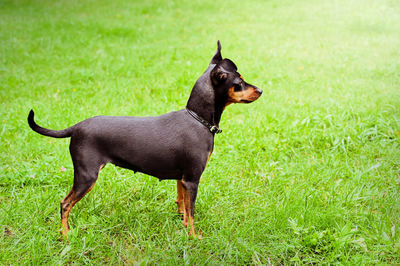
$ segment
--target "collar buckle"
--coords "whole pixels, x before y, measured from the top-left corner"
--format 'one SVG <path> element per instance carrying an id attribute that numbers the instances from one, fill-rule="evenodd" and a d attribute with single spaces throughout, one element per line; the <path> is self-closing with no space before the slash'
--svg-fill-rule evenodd
<path id="1" fill-rule="evenodd" d="M 209 129 L 211 133 L 216 134 L 214 133 L 218 134 L 222 132 L 222 130 L 218 128 L 218 127 L 214 125 L 215 126 L 213 126 Z"/>

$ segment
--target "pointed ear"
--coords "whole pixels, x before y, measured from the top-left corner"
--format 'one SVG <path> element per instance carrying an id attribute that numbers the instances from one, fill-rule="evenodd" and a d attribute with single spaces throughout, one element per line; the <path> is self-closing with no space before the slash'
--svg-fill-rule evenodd
<path id="1" fill-rule="evenodd" d="M 210 63 L 211 64 L 216 64 L 220 61 L 222 60 L 221 51 L 221 45 L 219 40 L 218 39 L 217 46 L 218 46 L 216 54 L 214 55 Z"/>
<path id="2" fill-rule="evenodd" d="M 217 64 L 211 72 L 210 75 L 211 80 L 213 84 L 213 85 L 217 85 L 222 83 L 228 78 L 228 74 L 221 66 Z"/>

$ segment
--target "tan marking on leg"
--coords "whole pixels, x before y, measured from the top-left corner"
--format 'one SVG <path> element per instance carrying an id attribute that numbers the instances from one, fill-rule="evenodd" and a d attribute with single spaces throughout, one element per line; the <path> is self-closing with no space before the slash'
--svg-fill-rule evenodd
<path id="1" fill-rule="evenodd" d="M 92 184 L 84 193 L 84 194 L 79 197 L 76 196 L 76 193 L 72 187 L 72 189 L 64 199 L 61 203 L 61 213 L 62 211 L 61 218 L 61 223 L 62 229 L 61 227 L 60 233 L 65 237 L 70 230 L 69 224 L 68 222 L 69 214 L 73 206 L 84 197 L 87 193 L 91 191 L 91 190 L 94 186 L 97 180 L 97 177 L 96 179 Z M 103 165 L 99 168 L 101 169 L 105 166 Z"/>
<path id="2" fill-rule="evenodd" d="M 189 222 L 189 236 L 196 238 L 196 236 L 194 228 L 194 218 L 191 214 L 191 196 L 188 190 L 184 188 L 184 211 L 185 209 L 184 216 L 184 220 L 183 224 L 186 228 Z"/>
<path id="3" fill-rule="evenodd" d="M 63 216 L 65 216 L 61 219 L 61 223 L 62 227 L 60 231 L 60 232 L 64 237 L 70 230 L 70 229 L 68 221 L 69 213 L 71 209 L 71 208 L 70 204 L 67 208 L 68 209 L 65 211 Z"/>
<path id="4" fill-rule="evenodd" d="M 189 226 L 190 230 L 189 235 L 195 238 L 197 237 L 195 233 L 194 226 L 194 218 L 193 216 L 189 216 Z"/>
<path id="5" fill-rule="evenodd" d="M 65 235 L 70 231 L 68 221 L 69 213 L 71 209 L 70 198 L 71 198 L 73 193 L 74 193 L 72 189 L 67 195 L 61 202 L 60 204 L 61 212 L 61 223 L 62 227 L 60 231 L 61 235 Z"/>
<path id="6" fill-rule="evenodd" d="M 183 224 L 186 228 L 187 226 L 188 218 L 190 211 L 190 200 L 188 200 L 187 194 L 187 190 L 183 185 L 182 181 L 181 180 L 183 196 L 184 204 L 183 203 L 184 209 Z"/>
<path id="7" fill-rule="evenodd" d="M 178 206 L 178 213 L 180 214 L 184 214 L 184 200 L 183 187 L 182 182 L 181 180 L 177 180 L 177 198 L 175 202 Z"/>

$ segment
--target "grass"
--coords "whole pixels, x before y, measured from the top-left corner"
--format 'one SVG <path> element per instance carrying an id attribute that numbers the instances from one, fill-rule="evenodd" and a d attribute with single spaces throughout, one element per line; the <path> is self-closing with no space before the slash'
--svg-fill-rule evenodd
<path id="1" fill-rule="evenodd" d="M 0 2 L 0 126 L 0 264 L 215 264 L 263 264 L 328 263 L 349 264 L 400 264 L 400 34 L 400 3 L 391 0 L 281 1 L 85 1 L 5 1 Z M 59 203 L 72 186 L 73 170 L 68 150 L 68 139 L 53 139 L 40 136 L 29 129 L 25 118 L 32 107 L 35 111 L 38 124 L 54 129 L 61 129 L 94 115 L 156 115 L 183 108 L 194 82 L 206 68 L 215 51 L 218 38 L 222 43 L 222 55 L 235 61 L 246 80 L 264 90 L 263 96 L 254 104 L 229 106 L 223 116 L 221 127 L 224 132 L 216 137 L 214 153 L 202 177 L 196 207 L 195 226 L 203 235 L 203 240 L 190 240 L 175 210 L 175 181 L 162 181 L 109 165 L 102 171 L 94 189 L 72 209 L 70 220 L 73 229 L 67 241 L 59 241 Z"/>

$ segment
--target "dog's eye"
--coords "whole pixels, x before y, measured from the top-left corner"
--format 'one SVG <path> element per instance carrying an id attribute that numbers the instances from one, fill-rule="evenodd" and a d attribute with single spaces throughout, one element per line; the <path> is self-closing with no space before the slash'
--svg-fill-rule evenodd
<path id="1" fill-rule="evenodd" d="M 234 91 L 237 92 L 242 90 L 242 86 L 238 85 L 240 84 L 235 84 L 234 87 Z"/>

